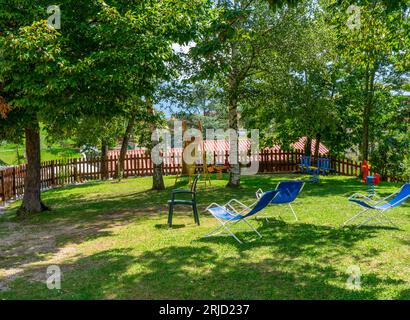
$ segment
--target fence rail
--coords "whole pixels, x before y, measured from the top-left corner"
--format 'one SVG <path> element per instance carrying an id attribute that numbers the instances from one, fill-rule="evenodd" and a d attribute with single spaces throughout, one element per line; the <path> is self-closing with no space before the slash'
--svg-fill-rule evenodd
<path id="1" fill-rule="evenodd" d="M 93 180 L 97 180 L 103 178 L 102 173 L 106 175 L 105 178 L 111 178 L 115 177 L 118 165 L 118 155 L 111 155 L 104 161 L 98 158 L 88 159 L 67 159 L 43 162 L 41 168 L 41 186 L 42 190 L 46 190 L 50 188 Z M 292 152 L 276 151 L 267 149 L 261 151 L 257 154 L 252 155 L 246 154 L 239 154 L 239 161 L 242 162 L 259 159 L 259 173 L 275 173 L 298 172 L 301 160 L 302 152 L 298 151 Z M 24 194 L 24 179 L 26 175 L 26 165 L 21 165 L 14 167 L 0 170 L 0 202 L 6 201 L 20 197 Z M 125 159 L 124 168 L 124 178 L 132 176 L 150 176 L 153 172 L 153 165 L 150 153 L 128 153 Z M 166 175 L 171 175 L 180 174 L 182 167 L 182 156 L 181 152 L 167 152 L 163 154 L 163 173 Z M 361 163 L 345 159 L 335 159 L 331 158 L 331 165 L 338 174 L 350 176 L 358 176 L 360 172 Z M 229 153 L 221 151 L 208 155 L 208 160 L 213 163 L 227 165 L 229 164 Z M 101 170 L 102 166 L 106 166 L 105 170 Z"/>

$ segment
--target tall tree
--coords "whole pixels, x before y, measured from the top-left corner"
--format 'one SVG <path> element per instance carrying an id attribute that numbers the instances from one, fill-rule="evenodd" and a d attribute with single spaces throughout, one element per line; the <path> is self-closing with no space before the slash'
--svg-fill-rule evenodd
<path id="1" fill-rule="evenodd" d="M 146 105 L 148 113 L 151 115 L 151 119 L 152 120 L 148 121 L 150 129 L 152 140 L 151 139 L 150 150 L 154 146 L 158 145 L 160 142 L 160 138 L 159 134 L 155 134 L 155 132 L 158 128 L 159 121 L 155 121 L 156 115 L 153 104 L 153 101 L 151 97 L 146 98 Z M 152 190 L 164 190 L 165 186 L 163 178 L 163 163 L 157 163 L 155 160 L 153 163 L 153 175 Z"/>
<path id="2" fill-rule="evenodd" d="M 61 48 L 59 42 L 59 35 L 56 30 L 51 29 L 44 20 L 22 28 L 16 33 L 8 33 L 0 38 L 0 78 L 0 83 L 4 83 L 3 94 L 11 108 L 4 119 L 0 119 L 2 136 L 13 134 L 17 136 L 24 134 L 26 142 L 27 172 L 25 179 L 25 192 L 22 205 L 18 213 L 22 215 L 28 212 L 39 212 L 48 208 L 41 202 L 40 189 L 40 134 L 39 123 L 52 109 L 57 107 L 58 98 L 61 93 L 61 88 L 58 84 L 63 70 L 64 60 L 61 56 Z"/>
<path id="3" fill-rule="evenodd" d="M 313 139 L 320 140 L 328 138 L 330 132 L 335 131 L 338 118 L 334 108 L 334 68 L 335 60 L 334 47 L 335 37 L 331 29 L 327 27 L 321 17 L 319 8 L 309 1 L 301 1 L 299 5 L 287 10 L 277 12 L 277 21 L 275 25 L 275 34 L 271 41 L 275 43 L 263 59 L 263 70 L 251 77 L 247 84 L 247 94 L 243 108 L 243 117 L 246 124 L 255 126 L 263 130 L 261 140 L 263 144 L 268 145 L 279 143 L 285 148 L 289 148 L 290 144 L 301 137 L 306 137 L 306 154 L 311 155 L 311 144 Z M 314 153 L 318 154 L 318 147 Z"/>
<path id="4" fill-rule="evenodd" d="M 271 37 L 274 31 L 273 24 L 274 16 L 266 1 L 255 1 L 251 0 L 239 1 L 225 1 L 216 2 L 217 13 L 213 18 L 206 29 L 203 29 L 201 41 L 191 50 L 194 61 L 198 63 L 200 70 L 199 77 L 216 81 L 224 94 L 224 99 L 228 112 L 228 128 L 238 131 L 239 127 L 239 106 L 244 96 L 245 85 L 248 78 L 262 69 L 261 61 L 264 54 L 272 46 Z M 241 170 L 240 165 L 237 160 L 230 165 L 230 175 L 228 186 L 233 187 L 239 187 Z M 238 159 L 238 146 L 235 153 L 232 149 L 229 156 Z"/>
<path id="5" fill-rule="evenodd" d="M 125 167 L 125 160 L 127 153 L 129 145 L 130 140 L 133 136 L 134 130 L 138 122 L 142 122 L 146 117 L 147 112 L 145 103 L 141 98 L 137 97 L 133 97 L 127 104 L 129 106 L 125 108 L 125 115 L 122 117 L 124 121 L 122 136 L 121 146 L 116 170 L 116 177 L 120 180 L 123 176 Z"/>
<path id="6" fill-rule="evenodd" d="M 348 9 L 351 5 L 351 1 L 338 1 L 330 6 L 329 14 L 332 18 L 332 23 L 335 23 L 339 44 L 339 53 L 344 62 L 352 66 L 362 79 L 360 87 L 360 104 L 362 125 L 360 146 L 362 159 L 369 159 L 369 147 L 371 143 L 371 127 L 376 114 L 376 109 L 375 95 L 379 89 L 382 78 L 383 69 L 388 68 L 394 73 L 399 57 L 404 58 L 407 52 L 408 24 L 406 17 L 405 1 L 374 1 L 364 0 L 356 2 L 357 7 L 349 13 Z M 349 25 L 350 20 L 355 23 Z"/>
<path id="7" fill-rule="evenodd" d="M 21 212 L 39 212 L 45 208 L 40 198 L 39 121 L 44 122 L 46 129 L 55 132 L 64 132 L 63 127 L 68 128 L 75 126 L 81 117 L 94 117 L 98 119 L 105 119 L 123 114 L 127 100 L 133 96 L 150 96 L 156 93 L 152 83 L 163 80 L 170 76 L 169 64 L 174 58 L 172 42 L 186 43 L 195 36 L 199 17 L 203 15 L 207 7 L 205 0 L 195 0 L 190 2 L 169 0 L 155 1 L 81 1 L 67 0 L 61 5 L 63 30 L 61 34 L 49 27 L 43 19 L 47 18 L 47 4 L 42 1 L 25 1 L 26 6 L 22 6 L 20 1 L 12 0 L 0 10 L 0 15 L 5 18 L 0 24 L 5 29 L 0 30 L 1 54 L 4 58 L 0 62 L 0 80 L 1 96 L 12 109 L 7 114 L 7 118 L 2 117 L 2 134 L 25 132 L 27 151 L 32 154 L 28 157 L 28 170 L 26 190 Z M 6 131 L 6 126 L 14 130 Z"/>

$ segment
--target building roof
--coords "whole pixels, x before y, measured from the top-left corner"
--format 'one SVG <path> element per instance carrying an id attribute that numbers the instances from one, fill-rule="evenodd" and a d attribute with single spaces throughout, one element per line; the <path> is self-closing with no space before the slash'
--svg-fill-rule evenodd
<path id="1" fill-rule="evenodd" d="M 205 140 L 205 150 L 208 152 L 217 152 L 217 153 L 229 151 L 230 149 L 230 145 L 228 140 Z M 251 149 L 251 139 L 239 139 L 238 143 L 239 147 L 239 152 L 246 151 Z M 303 137 L 291 145 L 292 148 L 303 153 L 305 149 L 306 137 Z M 324 144 L 320 143 L 319 146 L 319 154 L 324 155 L 329 153 L 329 150 Z M 272 147 L 265 148 L 265 150 L 270 150 L 278 152 L 282 149 L 279 145 L 275 145 Z M 136 150 L 129 150 L 128 153 L 144 153 L 146 149 L 138 149 Z M 182 153 L 182 148 L 173 148 L 168 151 L 178 153 Z M 314 153 L 316 145 L 316 141 L 317 140 L 313 139 L 311 152 Z M 119 153 L 119 150 L 114 150 L 109 153 L 113 155 Z"/>

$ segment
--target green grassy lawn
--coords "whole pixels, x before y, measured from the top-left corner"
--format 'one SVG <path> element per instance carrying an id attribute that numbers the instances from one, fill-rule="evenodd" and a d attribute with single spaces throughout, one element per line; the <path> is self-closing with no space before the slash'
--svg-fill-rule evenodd
<path id="1" fill-rule="evenodd" d="M 255 239 L 253 233 L 238 231 L 238 236 L 248 241 L 241 246 L 231 237 L 202 238 L 205 234 L 218 225 L 216 220 L 202 211 L 211 202 L 223 203 L 234 197 L 246 203 L 254 202 L 256 188 L 273 189 L 280 180 L 301 178 L 297 175 L 260 175 L 244 178 L 240 190 L 225 189 L 226 180 L 212 180 L 213 185 L 206 192 L 201 186 L 198 197 L 201 211 L 201 226 L 196 226 L 188 208 L 176 208 L 173 228 L 167 228 L 167 201 L 174 182 L 174 177 L 166 177 L 167 190 L 163 192 L 149 191 L 151 178 L 137 178 L 120 181 L 97 182 L 45 192 L 43 197 L 46 203 L 53 207 L 53 211 L 35 216 L 25 221 L 19 221 L 13 216 L 18 203 L 14 203 L 0 219 L 0 299 L 261 299 L 410 299 L 410 202 L 391 212 L 390 216 L 400 225 L 400 229 L 380 227 L 341 228 L 340 224 L 357 211 L 358 207 L 347 201 L 347 197 L 357 191 L 365 191 L 362 183 L 351 177 L 325 177 L 320 184 L 307 184 L 294 206 L 300 221 L 295 221 L 286 207 L 271 206 L 265 211 L 272 216 L 282 216 L 269 223 L 262 219 L 249 221 L 264 235 L 262 239 Z M 61 290 L 49 290 L 46 286 L 46 270 L 49 265 L 59 265 L 63 273 Z M 361 290 L 347 289 L 348 268 L 354 264 L 361 269 Z M 378 190 L 381 196 L 389 194 L 399 188 L 398 184 L 382 183 Z"/>
<path id="2" fill-rule="evenodd" d="M 70 148 L 55 147 L 41 150 L 41 161 L 46 161 L 62 159 L 67 158 L 78 158 L 81 156 L 79 152 Z M 6 149 L 0 149 L 0 165 L 17 165 L 18 163 L 16 150 Z M 19 150 L 20 156 L 22 156 L 24 151 L 21 147 Z M 21 163 L 25 163 L 25 159 L 21 159 Z"/>
<path id="3" fill-rule="evenodd" d="M 74 147 L 74 143 L 69 139 L 63 142 L 50 144 L 47 140 L 47 134 L 43 129 L 41 132 L 41 160 L 46 161 L 62 159 L 67 158 L 77 158 L 81 156 L 77 149 Z M 24 144 L 17 145 L 12 143 L 5 142 L 0 141 L 0 165 L 15 165 L 19 164 L 17 153 L 17 146 L 18 150 L 20 159 L 20 163 L 25 163 L 24 155 L 24 151 L 25 147 Z"/>

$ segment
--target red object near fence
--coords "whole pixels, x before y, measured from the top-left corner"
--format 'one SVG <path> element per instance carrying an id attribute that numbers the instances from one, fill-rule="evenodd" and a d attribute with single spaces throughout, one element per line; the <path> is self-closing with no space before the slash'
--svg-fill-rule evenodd
<path id="1" fill-rule="evenodd" d="M 370 166 L 368 165 L 367 160 L 364 160 L 362 166 L 361 165 L 362 175 L 362 182 L 365 183 L 366 183 L 366 180 L 369 175 L 370 170 Z"/>
<path id="2" fill-rule="evenodd" d="M 374 184 L 377 185 L 380 183 L 381 179 L 381 178 L 380 174 L 376 173 L 372 176 L 374 176 L 373 181 Z"/>

